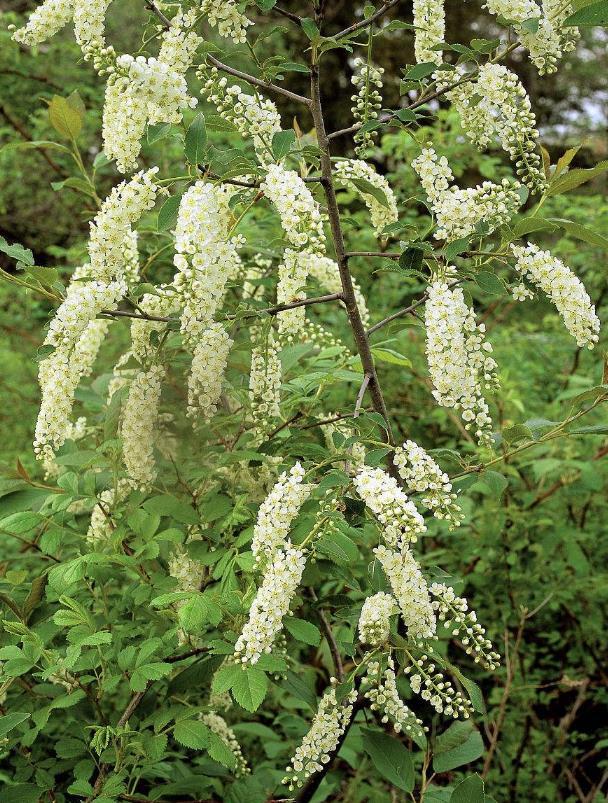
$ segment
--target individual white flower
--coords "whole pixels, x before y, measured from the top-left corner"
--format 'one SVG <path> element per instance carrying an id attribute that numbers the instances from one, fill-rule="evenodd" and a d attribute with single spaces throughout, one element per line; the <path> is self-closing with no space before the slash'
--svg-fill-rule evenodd
<path id="1" fill-rule="evenodd" d="M 475 611 L 469 611 L 467 599 L 456 596 L 452 588 L 440 583 L 433 583 L 430 587 L 430 593 L 434 597 L 433 606 L 439 618 L 451 632 L 452 636 L 459 636 L 462 644 L 467 654 L 472 656 L 476 664 L 480 663 L 487 669 L 492 670 L 496 669 L 500 660 L 500 655 L 494 651 L 491 641 L 485 635 L 486 631 L 477 621 Z"/>
<path id="2" fill-rule="evenodd" d="M 234 776 L 238 778 L 248 775 L 251 771 L 244 758 L 241 747 L 233 731 L 228 725 L 223 717 L 214 712 L 210 712 L 201 716 L 201 718 L 204 724 L 214 733 L 218 736 L 234 756 L 235 765 Z"/>
<path id="3" fill-rule="evenodd" d="M 280 358 L 280 348 L 274 337 L 271 329 L 266 335 L 256 337 L 252 332 L 255 342 L 251 356 L 251 366 L 249 382 L 249 395 L 254 422 L 263 427 L 265 423 L 280 416 L 281 387 L 282 383 L 282 368 Z"/>
<path id="4" fill-rule="evenodd" d="M 511 288 L 511 293 L 514 300 L 522 302 L 526 300 L 534 298 L 534 294 L 532 290 L 526 286 L 523 282 L 521 282 Z"/>
<path id="5" fill-rule="evenodd" d="M 437 669 L 432 655 L 422 654 L 416 659 L 408 653 L 411 660 L 410 665 L 404 667 L 404 673 L 409 676 L 409 681 L 412 691 L 430 704 L 438 713 L 442 713 L 455 719 L 461 718 L 468 719 L 473 711 L 471 702 L 460 691 L 456 691 L 450 681 Z"/>
<path id="6" fill-rule="evenodd" d="M 164 366 L 154 365 L 148 369 L 138 372 L 131 382 L 128 396 L 123 409 L 123 418 L 120 430 L 123 449 L 123 460 L 129 477 L 134 487 L 144 490 L 149 489 L 156 477 L 154 454 L 154 443 L 159 412 L 161 385 L 165 372 Z"/>
<path id="7" fill-rule="evenodd" d="M 281 119 L 275 104 L 270 100 L 261 96 L 257 93 L 250 95 L 244 92 L 240 86 L 229 84 L 227 79 L 219 74 L 217 69 L 203 67 L 198 74 L 203 82 L 201 92 L 216 108 L 221 117 L 233 125 L 244 138 L 251 138 L 259 161 L 263 166 L 275 160 L 272 151 L 272 141 L 275 133 L 281 131 Z"/>
<path id="8" fill-rule="evenodd" d="M 398 210 L 395 196 L 386 178 L 378 173 L 373 166 L 362 160 L 341 160 L 334 165 L 334 176 L 337 183 L 360 195 L 361 199 L 366 205 L 370 213 L 372 225 L 377 236 L 380 236 L 385 227 L 398 221 Z M 377 190 L 387 203 L 380 202 L 378 198 L 362 189 L 356 182 L 361 180 L 368 183 Z"/>
<path id="9" fill-rule="evenodd" d="M 286 540 L 293 521 L 299 513 L 301 507 L 309 496 L 313 488 L 312 484 L 303 483 L 305 472 L 298 461 L 289 472 L 283 472 L 259 509 L 252 540 L 251 549 L 257 563 L 272 559 L 277 550 L 281 548 Z"/>
<path id="10" fill-rule="evenodd" d="M 279 215 L 286 238 L 291 245 L 297 248 L 305 248 L 312 253 L 322 253 L 325 245 L 323 222 L 319 206 L 306 184 L 298 174 L 277 164 L 268 165 L 267 173 L 260 188 L 275 207 Z"/>
<path id="11" fill-rule="evenodd" d="M 292 546 L 291 541 L 286 541 L 282 547 L 276 551 L 267 566 L 264 575 L 249 612 L 249 618 L 235 644 L 235 657 L 243 663 L 256 664 L 262 655 L 270 653 L 277 637 L 281 630 L 284 617 L 288 614 L 290 605 L 301 581 L 306 561 L 306 555 L 303 550 Z"/>
<path id="12" fill-rule="evenodd" d="M 44 0 L 30 15 L 25 26 L 13 32 L 12 38 L 16 41 L 29 46 L 34 46 L 43 42 L 52 37 L 71 21 L 74 13 L 75 0 Z"/>
<path id="13" fill-rule="evenodd" d="M 408 736 L 424 738 L 424 728 L 421 721 L 401 699 L 397 688 L 394 662 L 389 655 L 387 669 L 383 672 L 379 661 L 370 661 L 362 680 L 361 689 L 365 698 L 369 700 L 371 709 L 378 712 L 383 723 L 391 722 L 396 733 L 403 733 Z"/>
<path id="14" fill-rule="evenodd" d="M 381 564 L 400 609 L 409 636 L 416 639 L 420 638 L 425 639 L 434 637 L 436 629 L 436 619 L 429 596 L 428 587 L 420 568 L 411 551 L 407 548 L 400 551 L 396 551 L 381 545 L 374 549 L 374 553 Z"/>
<path id="15" fill-rule="evenodd" d="M 463 516 L 461 508 L 456 502 L 457 494 L 452 491 L 452 486 L 448 476 L 425 450 L 413 441 L 407 439 L 402 446 L 395 449 L 393 461 L 408 489 L 422 494 L 421 503 L 430 509 L 437 519 L 444 519 L 450 522 L 450 530 L 461 523 Z"/>
<path id="16" fill-rule="evenodd" d="M 201 7 L 202 12 L 206 14 L 210 25 L 217 28 L 220 35 L 224 37 L 232 39 L 235 43 L 246 43 L 246 29 L 253 24 L 240 10 L 238 0 L 202 0 Z"/>
<path id="17" fill-rule="evenodd" d="M 416 508 L 399 486 L 396 480 L 381 468 L 366 466 L 361 466 L 353 481 L 358 494 L 381 524 L 383 538 L 390 547 L 399 548 L 416 541 L 419 534 L 425 532 L 426 528 L 422 517 Z"/>
<path id="18" fill-rule="evenodd" d="M 380 91 L 383 85 L 382 76 L 385 69 L 376 67 L 358 57 L 353 60 L 353 74 L 351 80 L 357 91 L 351 97 L 353 104 L 352 111 L 354 119 L 362 125 L 378 118 L 379 112 L 382 107 L 382 98 Z M 357 131 L 354 136 L 356 154 L 361 154 L 374 143 L 377 138 L 377 131 Z"/>
<path id="19" fill-rule="evenodd" d="M 385 643 L 388 639 L 390 632 L 390 618 L 397 610 L 394 596 L 379 591 L 365 600 L 361 612 L 358 625 L 359 631 L 359 638 L 362 643 L 376 647 Z"/>
<path id="20" fill-rule="evenodd" d="M 307 273 L 313 279 L 328 293 L 342 293 L 342 286 L 338 264 L 333 260 L 323 255 L 303 253 L 302 258 L 308 260 Z M 364 327 L 367 329 L 370 323 L 370 318 L 366 300 L 364 295 L 357 281 L 353 279 L 353 287 L 355 299 L 358 307 L 360 316 Z"/>
<path id="21" fill-rule="evenodd" d="M 332 684 L 324 693 L 310 727 L 296 751 L 287 770 L 286 775 L 282 782 L 288 785 L 290 791 L 297 787 L 301 787 L 306 779 L 323 768 L 338 745 L 339 741 L 352 717 L 353 707 L 356 697 L 356 692 L 352 692 L 341 702 L 337 702 L 334 678 Z"/>
<path id="22" fill-rule="evenodd" d="M 445 281 L 434 280 L 428 288 L 428 300 L 425 307 L 425 320 L 427 336 L 426 352 L 430 375 L 434 387 L 433 396 L 440 405 L 459 409 L 467 429 L 475 425 L 475 433 L 480 442 L 490 442 L 492 423 L 483 393 L 484 387 L 496 385 L 496 364 L 491 355 L 493 347 L 484 339 L 485 325 L 476 323 L 473 310 L 466 305 L 461 287 L 450 287 Z"/>
<path id="23" fill-rule="evenodd" d="M 440 64 L 443 60 L 441 51 L 432 49 L 437 45 L 443 43 L 445 39 L 445 15 L 444 0 L 413 0 L 413 23 L 415 27 L 415 39 L 414 44 L 416 63 L 431 63 Z"/>
<path id="24" fill-rule="evenodd" d="M 473 188 L 462 189 L 455 186 L 449 186 L 454 178 L 446 157 L 439 157 L 431 146 L 427 146 L 413 162 L 412 166 L 419 176 L 430 203 L 437 225 L 434 236 L 449 241 L 469 236 L 476 233 L 479 225 L 483 223 L 488 234 L 511 219 L 521 204 L 521 200 L 517 190 L 517 184 L 505 179 L 499 184 L 487 181 Z"/>
<path id="25" fill-rule="evenodd" d="M 215 414 L 222 390 L 222 383 L 226 368 L 230 349 L 233 343 L 221 323 L 212 323 L 207 329 L 203 331 L 194 349 L 190 374 L 188 378 L 188 416 L 196 421 L 201 419 L 208 420 Z"/>
<path id="26" fill-rule="evenodd" d="M 539 134 L 529 98 L 518 77 L 503 65 L 487 63 L 480 67 L 476 81 L 463 83 L 447 94 L 458 110 L 464 130 L 469 138 L 481 149 L 485 149 L 497 139 L 515 163 L 517 176 L 534 192 L 542 192 L 546 186 L 541 157 L 537 150 L 537 143 Z"/>
<path id="27" fill-rule="evenodd" d="M 565 264 L 548 251 L 542 251 L 534 244 L 530 243 L 525 246 L 511 245 L 511 249 L 517 259 L 515 267 L 520 274 L 543 291 L 555 305 L 568 331 L 575 339 L 579 347 L 593 348 L 599 337 L 600 323 L 590 298 L 583 284 Z"/>

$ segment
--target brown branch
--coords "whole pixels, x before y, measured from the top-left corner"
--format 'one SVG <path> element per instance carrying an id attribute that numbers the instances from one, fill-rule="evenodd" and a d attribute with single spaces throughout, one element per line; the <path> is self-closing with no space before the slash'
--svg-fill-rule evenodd
<path id="1" fill-rule="evenodd" d="M 220 61 L 210 54 L 207 57 L 208 61 L 218 69 L 228 74 L 245 81 L 250 84 L 281 95 L 291 100 L 305 105 L 310 107 L 311 103 L 310 99 L 279 86 L 270 82 L 265 81 L 249 74 L 229 66 Z"/>
<path id="2" fill-rule="evenodd" d="M 275 5 L 272 10 L 281 15 L 289 19 L 296 24 L 301 26 L 301 17 L 294 13 L 276 5 Z"/>
<path id="3" fill-rule="evenodd" d="M 321 165 L 322 185 L 325 193 L 327 209 L 343 292 L 343 299 L 364 372 L 370 375 L 369 388 L 374 408 L 386 421 L 386 435 L 388 442 L 393 443 L 391 426 L 383 395 L 378 379 L 372 353 L 366 331 L 361 318 L 354 291 L 352 276 L 349 269 L 333 178 L 330 145 L 325 128 L 322 102 L 320 94 L 319 64 L 313 63 L 311 67 L 311 95 L 312 103 L 311 110 L 316 130 L 319 148 L 321 152 Z"/>
<path id="4" fill-rule="evenodd" d="M 346 256 L 349 258 L 354 257 L 366 257 L 370 258 L 375 257 L 394 260 L 399 260 L 401 254 L 393 253 L 380 252 L 362 251 L 357 252 L 347 252 Z"/>

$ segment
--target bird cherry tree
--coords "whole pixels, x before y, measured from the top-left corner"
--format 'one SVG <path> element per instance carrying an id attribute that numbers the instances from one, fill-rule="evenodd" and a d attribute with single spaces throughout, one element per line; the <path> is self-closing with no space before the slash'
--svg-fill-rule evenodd
<path id="1" fill-rule="evenodd" d="M 3 735 L 9 731 L 4 780 L 32 800 L 313 800 L 405 799 L 491 801 L 477 774 L 455 783 L 441 774 L 482 755 L 483 742 L 475 724 L 485 711 L 480 687 L 467 673 L 500 671 L 500 655 L 459 590 L 460 580 L 434 566 L 427 541 L 466 535 L 468 479 L 502 480 L 496 468 L 513 454 L 562 435 L 607 397 L 601 384 L 565 420 L 496 431 L 491 408 L 500 393 L 500 371 L 468 290 L 481 278 L 531 305 L 536 294 L 551 300 L 578 348 L 595 347 L 600 323 L 584 286 L 565 264 L 535 243 L 545 199 L 583 184 L 604 168 L 568 170 L 573 152 L 550 166 L 527 93 L 508 61 L 525 53 L 540 75 L 553 72 L 577 41 L 579 12 L 560 0 L 486 1 L 501 33 L 496 39 L 447 44 L 443 4 L 437 0 L 353 4 L 353 24 L 336 31 L 324 0 L 298 4 L 297 13 L 276 0 L 149 2 L 138 52 L 120 54 L 106 37 L 107 0 L 44 0 L 12 38 L 32 50 L 72 23 L 85 62 L 105 85 L 100 150 L 94 158 L 77 147 L 84 111 L 78 94 L 53 98 L 48 115 L 62 141 L 33 144 L 71 155 L 75 173 L 65 183 L 82 196 L 91 221 L 86 253 L 64 286 L 56 269 L 36 266 L 28 249 L 3 243 L 18 267 L 3 277 L 50 300 L 55 308 L 39 353 L 40 409 L 33 443 L 42 478 L 20 475 L 34 495 L 1 523 L 25 545 L 14 565 L 21 578 L 8 596 L 0 669 Z M 422 333 L 433 399 L 469 437 L 451 476 L 440 467 L 443 453 L 423 432 L 425 447 L 415 441 L 382 385 L 388 374 L 407 384 L 409 359 L 378 338 L 411 320 Z M 481 150 L 499 147 L 512 164 L 511 178 L 460 187 L 446 157 L 419 134 L 445 102 L 457 109 L 465 136 Z M 411 169 L 421 184 L 416 198 L 397 196 L 376 160 L 380 132 L 400 128 L 417 146 Z M 328 52 L 342 51 L 352 80 L 352 117 L 340 131 L 327 131 L 323 78 Z M 421 289 L 406 307 L 378 312 L 367 303 L 369 263 L 417 281 Z M 414 36 L 416 62 L 390 78 L 373 61 L 384 37 Z M 263 58 L 269 24 L 289 25 L 305 44 L 302 52 Z M 369 758 L 367 781 L 346 798 L 348 767 Z M 111 344 L 123 350 L 111 372 L 96 373 L 97 354 Z M 381 90 L 388 79 L 402 82 L 402 104 L 385 109 Z M 275 100 L 299 109 L 291 127 L 281 118 Z M 351 207 L 366 208 L 366 229 L 348 223 Z M 286 87 L 292 72 L 309 84 L 303 95 Z M 180 159 L 167 159 L 165 150 L 178 141 Z M 103 179 L 119 173 L 103 198 Z"/>

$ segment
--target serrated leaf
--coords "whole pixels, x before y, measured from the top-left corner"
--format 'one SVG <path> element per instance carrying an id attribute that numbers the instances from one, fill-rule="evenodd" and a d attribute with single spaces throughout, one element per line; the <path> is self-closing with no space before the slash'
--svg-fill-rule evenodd
<path id="1" fill-rule="evenodd" d="M 579 26 L 583 27 L 596 26 L 608 26 L 608 4 L 607 0 L 600 0 L 576 11 L 565 19 L 563 23 L 564 26 Z"/>
<path id="2" fill-rule="evenodd" d="M 1 717 L 0 718 L 0 739 L 4 738 L 6 735 L 18 725 L 26 720 L 30 717 L 30 713 L 22 712 L 13 712 Z"/>
<path id="3" fill-rule="evenodd" d="M 239 674 L 235 678 L 231 688 L 232 694 L 237 703 L 247 710 L 253 712 L 257 710 L 265 698 L 268 688 L 268 680 L 266 674 L 262 671 L 253 667 L 248 667 L 239 670 Z"/>
<path id="4" fill-rule="evenodd" d="M 234 754 L 218 734 L 211 732 L 209 733 L 208 752 L 209 756 L 214 760 L 229 769 L 233 769 L 236 765 L 236 759 Z"/>
<path id="5" fill-rule="evenodd" d="M 433 762 L 433 769 L 437 772 L 444 772 L 474 761 L 482 755 L 484 751 L 483 741 L 479 733 L 470 722 L 454 722 L 436 741 Z"/>
<path id="6" fill-rule="evenodd" d="M 294 617 L 287 617 L 284 621 L 285 629 L 297 640 L 312 646 L 318 646 L 321 639 L 321 634 L 317 626 L 310 622 Z"/>
<path id="7" fill-rule="evenodd" d="M 9 244 L 4 237 L 0 236 L 0 251 L 19 262 L 32 267 L 34 264 L 34 259 L 32 251 L 17 243 Z"/>
<path id="8" fill-rule="evenodd" d="M 293 143 L 295 142 L 296 135 L 294 129 L 290 129 L 276 132 L 272 139 L 272 151 L 275 158 L 278 161 L 282 160 L 289 152 Z"/>
<path id="9" fill-rule="evenodd" d="M 406 792 L 412 791 L 414 784 L 414 768 L 410 753 L 398 739 L 378 731 L 367 729 L 362 729 L 363 741 L 364 748 L 370 757 L 374 766 L 382 777 L 398 788 Z"/>
<path id="10" fill-rule="evenodd" d="M 412 66 L 406 71 L 403 76 L 405 80 L 420 80 L 432 74 L 437 69 L 437 65 L 432 62 L 424 62 Z"/>
<path id="11" fill-rule="evenodd" d="M 208 728 L 202 721 L 196 720 L 184 720 L 176 723 L 173 732 L 174 739 L 186 747 L 199 750 L 208 747 L 210 736 L 210 732 Z"/>
<path id="12" fill-rule="evenodd" d="M 58 133 L 68 139 L 76 139 L 81 130 L 83 121 L 83 114 L 81 109 L 77 108 L 75 103 L 70 103 L 69 99 L 54 95 L 49 105 L 48 111 L 50 123 Z"/>
<path id="13" fill-rule="evenodd" d="M 184 144 L 184 150 L 186 158 L 190 164 L 197 165 L 203 161 L 207 145 L 207 132 L 204 114 L 201 111 L 194 119 L 188 128 L 186 132 Z"/>
<path id="14" fill-rule="evenodd" d="M 592 245 L 608 250 L 608 238 L 597 232 L 585 226 L 575 222 L 563 219 L 555 218 L 550 218 L 549 221 L 559 226 L 571 236 Z"/>
<path id="15" fill-rule="evenodd" d="M 457 785 L 450 797 L 450 803 L 487 803 L 487 799 L 485 795 L 483 778 L 476 774 L 467 778 Z"/>
<path id="16" fill-rule="evenodd" d="M 168 198 L 161 207 L 158 213 L 157 220 L 157 231 L 165 231 L 171 229 L 176 225 L 179 206 L 181 201 L 181 195 L 177 194 Z"/>

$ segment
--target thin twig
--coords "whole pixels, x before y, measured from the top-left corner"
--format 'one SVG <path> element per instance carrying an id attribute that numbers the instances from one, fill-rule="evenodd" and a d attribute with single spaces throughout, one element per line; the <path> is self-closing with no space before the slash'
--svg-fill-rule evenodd
<path id="1" fill-rule="evenodd" d="M 281 15 L 289 19 L 296 24 L 301 26 L 301 17 L 294 13 L 276 5 L 275 5 L 272 10 Z"/>
<path id="2" fill-rule="evenodd" d="M 366 373 L 360 387 L 356 401 L 355 410 L 353 415 L 353 419 L 359 417 L 364 396 L 372 376 L 368 373 Z"/>
<path id="3" fill-rule="evenodd" d="M 390 0 L 369 17 L 351 25 L 333 36 L 332 38 L 339 39 L 352 33 L 370 26 L 390 10 L 396 6 L 397 6 L 400 0 Z"/>
<path id="4" fill-rule="evenodd" d="M 278 85 L 263 80 L 244 72 L 229 66 L 220 61 L 210 54 L 207 57 L 208 61 L 218 69 L 228 74 L 245 81 L 250 84 L 281 95 L 291 100 L 305 105 L 310 108 L 311 103 L 310 99 L 306 97 L 290 91 Z"/>

